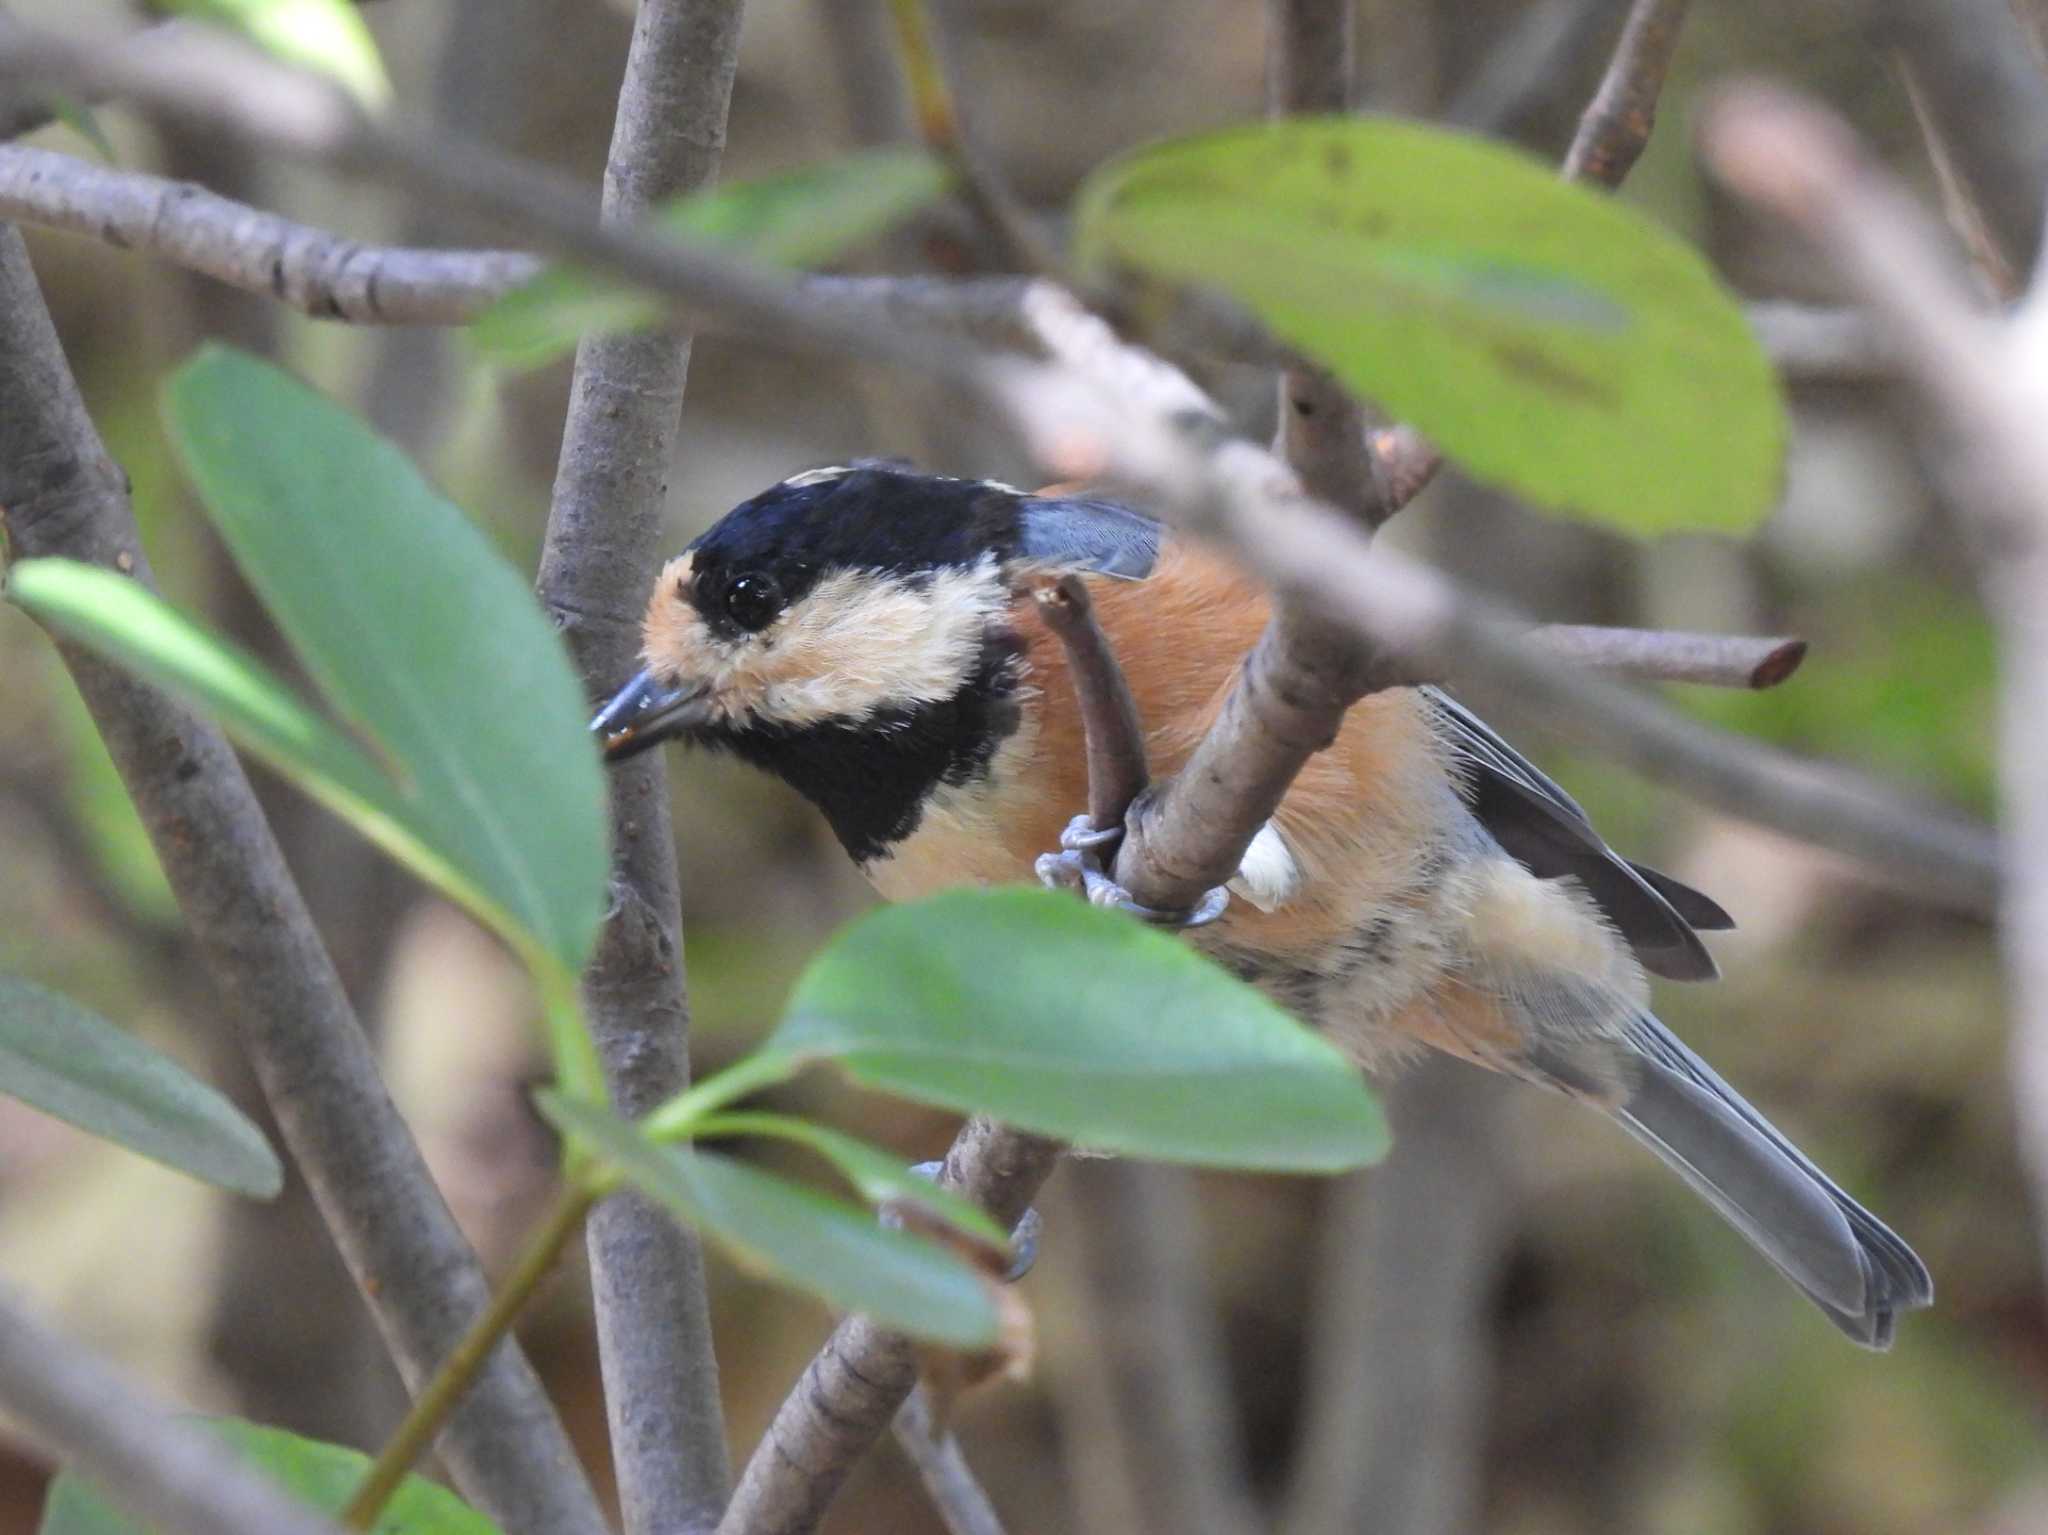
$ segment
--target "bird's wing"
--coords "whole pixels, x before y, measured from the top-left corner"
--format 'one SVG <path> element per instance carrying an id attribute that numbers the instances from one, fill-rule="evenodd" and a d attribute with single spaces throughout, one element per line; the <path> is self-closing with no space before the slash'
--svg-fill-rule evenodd
<path id="1" fill-rule="evenodd" d="M 1582 809 L 1563 789 L 1462 705 L 1435 687 L 1421 689 L 1436 709 L 1440 723 L 1465 767 L 1461 789 L 1469 807 L 1504 850 L 1540 878 L 1574 877 L 1625 940 L 1648 971 L 1674 980 L 1712 980 L 1719 971 L 1696 931 L 1732 928 L 1733 921 L 1712 899 L 1664 875 L 1624 860 L 1605 844 Z"/>
<path id="2" fill-rule="evenodd" d="M 1077 497 L 1023 496 L 1019 513 L 1019 557 L 1029 562 L 1063 570 L 1085 571 L 1137 581 L 1149 575 L 1157 562 L 1162 536 L 1161 524 L 1140 512 L 1109 502 Z"/>

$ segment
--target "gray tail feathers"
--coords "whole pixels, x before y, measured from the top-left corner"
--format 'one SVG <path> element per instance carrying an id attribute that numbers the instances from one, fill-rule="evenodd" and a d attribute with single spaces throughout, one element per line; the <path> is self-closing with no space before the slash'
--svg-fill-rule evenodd
<path id="1" fill-rule="evenodd" d="M 1631 1027 L 1628 1038 L 1643 1059 L 1631 1096 L 1615 1113 L 1623 1125 L 1666 1161 L 1850 1338 L 1879 1351 L 1891 1346 L 1897 1313 L 1928 1306 L 1932 1299 L 1932 1281 L 1923 1263 L 1903 1241 L 1838 1187 L 1655 1018 L 1644 1014 Z"/>

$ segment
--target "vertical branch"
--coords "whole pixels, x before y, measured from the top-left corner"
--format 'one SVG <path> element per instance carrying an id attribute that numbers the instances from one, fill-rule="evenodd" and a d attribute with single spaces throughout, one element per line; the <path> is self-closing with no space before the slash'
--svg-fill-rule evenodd
<path id="1" fill-rule="evenodd" d="M 578 355 L 538 582 L 539 593 L 565 633 L 588 692 L 602 696 L 634 670 L 651 573 L 658 569 L 667 484 L 679 432 L 689 355 L 687 335 L 654 332 L 585 338 Z M 701 1251 L 694 1236 L 642 1195 L 623 1192 L 592 1214 L 588 1235 L 608 1415 L 627 1535 L 671 1534 L 716 1524 L 729 1479 Z M 614 866 L 609 911 L 585 985 L 586 1003 L 615 1107 L 634 1118 L 688 1084 L 687 1012 L 677 871 L 662 756 L 650 752 L 610 774 Z M 741 25 L 741 0 L 641 0 L 622 85 L 605 177 L 604 219 L 636 221 L 659 201 L 711 182 L 723 147 Z"/>
<path id="2" fill-rule="evenodd" d="M 1976 559 L 2000 654 L 2001 938 L 2012 1017 L 2011 1057 L 2021 1155 L 2032 1186 L 2038 1240 L 2048 1244 L 2048 780 L 2040 767 L 2048 744 L 2048 620 L 2041 601 L 2048 584 L 2048 445 L 2039 428 L 2048 391 L 2048 290 L 2038 269 L 2029 296 L 2008 324 L 1982 312 L 1946 261 L 1924 217 L 1898 185 L 1867 157 L 1844 123 L 1822 108 L 1766 87 L 1730 91 L 1704 124 L 1703 145 L 1715 171 L 1733 190 L 1785 222 L 1832 261 L 1893 334 L 1901 364 L 1963 448 L 1970 493 L 1955 500 L 1962 540 Z M 2037 163 L 2027 173 L 2038 184 L 2044 169 Z"/>
<path id="3" fill-rule="evenodd" d="M 373 1056 L 236 756 L 218 730 L 133 678 L 70 647 L 59 646 L 137 809 L 286 1141 L 408 1382 L 425 1379 L 489 1301 L 486 1282 L 380 1079 Z M 0 225 L 0 506 L 9 557 L 67 556 L 151 582 L 122 474 L 96 433 L 63 355 L 18 232 Z M 439 1447 L 467 1496 L 508 1531 L 596 1535 L 604 1526 L 595 1500 L 539 1382 L 513 1342 L 500 1345 Z"/>
<path id="4" fill-rule="evenodd" d="M 1399 1150 L 1385 1167 L 1335 1183 L 1327 1192 L 1310 1329 L 1309 1385 L 1304 1438 L 1290 1484 L 1282 1527 L 1290 1535 L 1334 1535 L 1369 1528 L 1381 1535 L 1455 1535 L 1478 1527 L 1483 1483 L 1481 1461 L 1491 1364 L 1485 1329 L 1487 1303 L 1510 1224 L 1496 1128 L 1505 1084 L 1447 1060 L 1421 1065 L 1388 1093 Z"/>
<path id="5" fill-rule="evenodd" d="M 1130 1491 L 1137 1522 L 1131 1535 L 1244 1535 L 1261 1527 L 1261 1518 L 1250 1492 L 1213 1295 L 1206 1279 L 1199 1235 L 1202 1216 L 1189 1170 L 1099 1159 L 1076 1167 L 1071 1176 L 1074 1233 L 1090 1299 L 1088 1322 L 1096 1339 L 1104 1405 L 1098 1425 Z"/>

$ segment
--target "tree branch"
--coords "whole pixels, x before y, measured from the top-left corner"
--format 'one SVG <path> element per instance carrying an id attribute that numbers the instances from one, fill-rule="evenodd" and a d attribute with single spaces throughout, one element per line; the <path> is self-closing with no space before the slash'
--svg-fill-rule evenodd
<path id="1" fill-rule="evenodd" d="M 115 1370 L 79 1344 L 57 1336 L 19 1310 L 11 1296 L 0 1296 L 0 1403 L 50 1460 L 83 1474 L 144 1527 L 174 1535 L 341 1535 L 340 1527 L 313 1512 L 245 1462 L 208 1429 L 146 1400 Z"/>
<path id="2" fill-rule="evenodd" d="M 59 646 L 141 817 L 291 1150 L 408 1383 L 425 1379 L 488 1302 L 488 1287 L 378 1074 L 374 1059 L 237 759 L 219 731 L 125 673 L 69 646 Z M 17 231 L 0 225 L 0 502 L 10 559 L 68 556 L 151 581 L 121 471 L 108 456 L 77 391 Z M 442 1442 L 442 1452 L 468 1496 L 508 1530 L 595 1533 L 603 1528 L 594 1498 L 536 1377 L 510 1342 L 499 1349 Z"/>
<path id="3" fill-rule="evenodd" d="M 0 145 L 0 218 L 51 228 L 158 257 L 248 292 L 269 296 L 315 318 L 361 324 L 464 325 L 541 269 L 541 257 L 523 251 L 412 248 L 361 243 L 339 233 L 296 222 L 181 181 L 102 166 L 52 150 Z M 1790 379 L 1862 380 L 1893 377 L 1897 364 L 1864 315 L 1782 302 L 1750 304 L 1749 323 L 1780 372 Z M 998 346 L 1026 345 L 1029 337 L 1017 322 L 1019 279 L 860 278 L 866 304 L 885 307 L 892 283 L 925 289 L 934 299 L 919 310 L 948 309 L 950 325 Z M 1425 453 L 1413 429 L 1398 426 L 1373 433 L 1371 444 L 1387 499 L 1403 505 L 1422 488 L 1410 478 Z M 818 279 L 808 286 L 830 292 L 834 279 Z"/>
<path id="4" fill-rule="evenodd" d="M 889 1424 L 916 1384 L 916 1351 L 910 1340 L 857 1315 L 840 1323 L 783 1404 L 750 1459 L 719 1528 L 720 1535 L 801 1535 L 815 1528 L 851 1470 Z M 940 1185 L 979 1204 L 1006 1228 L 1014 1228 L 1059 1160 L 1060 1145 L 977 1118 L 964 1126 L 947 1154 L 939 1178 Z"/>
<path id="5" fill-rule="evenodd" d="M 896 1439 L 918 1472 L 950 1535 L 1004 1535 L 1003 1524 L 967 1461 L 954 1434 L 936 1425 L 924 1389 L 914 1389 L 893 1422 Z"/>
<path id="6" fill-rule="evenodd" d="M 1964 542 L 1972 551 L 1999 640 L 2001 681 L 2000 778 L 2006 855 L 2001 934 L 2013 1018 L 2011 1048 L 2020 1150 L 2032 1184 L 2038 1239 L 2048 1244 L 2048 783 L 2041 766 L 2048 749 L 2048 528 L 2048 442 L 2039 427 L 2048 398 L 2048 301 L 2038 269 L 2029 296 L 2012 321 L 2002 325 L 1979 309 L 1920 213 L 1898 185 L 1865 155 L 1844 123 L 1826 110 L 1769 88 L 1751 87 L 1725 95 L 1706 119 L 1702 140 L 1713 168 L 1734 190 L 1787 223 L 1834 263 L 1889 328 L 1903 365 L 1966 451 L 1969 494 L 1955 499 Z"/>
<path id="7" fill-rule="evenodd" d="M 1289 1535 L 1344 1535 L 1369 1528 L 1377 1535 L 1453 1535 L 1479 1528 L 1492 1357 L 1487 1335 L 1489 1303 L 1514 1223 L 1500 1139 L 1503 1081 L 1441 1057 L 1422 1064 L 1389 1088 L 1396 1147 L 1386 1165 L 1332 1183 L 1324 1196 L 1317 1287 L 1310 1320 L 1309 1387 L 1301 1449 L 1292 1473 L 1281 1528 Z"/>
<path id="8" fill-rule="evenodd" d="M 662 554 L 666 494 L 678 437 L 690 354 L 688 335 L 659 331 L 584 338 L 578 356 L 538 579 L 539 593 L 565 635 L 588 692 L 605 697 L 636 668 L 641 614 Z M 713 1527 L 724 1505 L 730 1480 L 701 1250 L 696 1235 L 644 1195 L 625 1191 L 592 1214 L 588 1238 L 608 1417 L 627 1535 L 668 1535 Z M 583 990 L 613 1102 L 622 1115 L 635 1119 L 688 1085 L 690 1073 L 678 875 L 663 760 L 657 752 L 616 769 L 610 777 L 613 858 L 611 904 Z M 606 165 L 603 217 L 613 227 L 642 219 L 660 201 L 705 186 L 715 177 L 725 134 L 741 26 L 741 0 L 641 0 Z"/>
<path id="9" fill-rule="evenodd" d="M 1592 102 L 1587 106 L 1564 161 L 1563 174 L 1568 181 L 1586 182 L 1612 190 L 1620 186 L 1647 144 L 1654 126 L 1656 108 L 1688 6 L 1688 0 L 1634 0 L 1610 64 Z"/>
<path id="10" fill-rule="evenodd" d="M 1782 684 L 1798 670 L 1807 652 L 1806 640 L 1792 637 L 1750 637 L 1593 626 L 1549 625 L 1531 630 L 1531 640 L 1559 660 L 1581 669 L 1644 681 L 1689 683 L 1752 690 L 1767 689 Z"/>
<path id="11" fill-rule="evenodd" d="M 1087 1320 L 1095 1345 L 1104 1401 L 1096 1427 L 1129 1487 L 1137 1521 L 1130 1535 L 1249 1535 L 1263 1523 L 1250 1489 L 1216 1310 L 1200 1244 L 1200 1211 L 1191 1170 L 1103 1158 L 1080 1165 L 1068 1176 L 1074 1231 L 1090 1301 Z"/>
<path id="12" fill-rule="evenodd" d="M 0 146 L 0 216 L 84 235 L 125 249 L 142 249 L 242 290 L 260 293 L 316 318 L 385 325 L 462 324 L 541 269 L 537 258 L 515 252 L 427 250 L 368 246 L 222 198 L 196 185 L 105 167 L 52 151 L 20 146 Z"/>
<path id="13" fill-rule="evenodd" d="M 1896 49 L 1909 70 L 1934 141 L 1950 150 L 1957 184 L 1982 221 L 1999 266 L 2012 275 L 2031 271 L 2040 244 L 2044 207 L 2043 165 L 2048 165 L 2048 85 L 2010 0 L 1954 0 L 1932 7 L 1915 0 L 1870 0 L 1870 23 L 1877 41 Z"/>

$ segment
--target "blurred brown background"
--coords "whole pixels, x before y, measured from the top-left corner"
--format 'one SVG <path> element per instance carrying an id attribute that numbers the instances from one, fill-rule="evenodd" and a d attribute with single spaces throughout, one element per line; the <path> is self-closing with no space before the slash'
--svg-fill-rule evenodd
<path id="1" fill-rule="evenodd" d="M 1311 1182 L 1204 1177 L 1193 1206 L 1161 1205 L 1175 1275 L 1213 1288 L 1237 1431 L 1262 1494 L 1284 1486 L 1314 1391 L 1363 1382 L 1358 1456 L 1372 1467 L 1376 1531 L 2013 1533 L 2048 1528 L 2048 1333 L 2033 1221 L 2017 1172 L 1991 929 L 1518 730 L 1624 848 L 1712 891 L 1743 924 L 1716 947 L 1729 978 L 1714 989 L 1664 988 L 1664 1016 L 1926 1255 L 1940 1298 L 1884 1360 L 1851 1349 L 1669 1176 L 1620 1136 L 1567 1105 L 1435 1074 L 1394 1091 L 1398 1144 L 1373 1197 Z M 1815 648 L 1803 673 L 1776 694 L 1683 697 L 1712 719 L 1990 814 L 1991 645 L 1939 512 L 1915 404 L 1881 381 L 1802 382 L 1785 501 L 1751 544 L 1685 537 L 1645 547 L 1545 519 L 1448 476 L 1399 520 L 1396 536 L 1546 617 L 1806 634 Z M 249 1208 L 0 1102 L 0 1268 L 53 1316 L 188 1401 L 363 1444 L 392 1421 L 396 1387 L 304 1201 Z M 174 596 L 274 654 L 277 646 L 179 486 L 155 420 L 156 381 L 201 334 L 276 354 L 392 431 L 523 562 L 538 543 L 569 370 L 501 379 L 451 336 L 322 327 L 120 251 L 31 231 L 31 247 L 101 428 L 133 477 L 157 566 Z M 486 1260 L 502 1262 L 548 1191 L 552 1146 L 523 1104 L 530 1002 L 514 965 L 317 811 L 270 783 L 269 803 L 417 1128 Z M 0 966 L 70 992 L 176 1050 L 252 1101 L 141 841 L 45 642 L 17 616 L 0 621 Z M 947 0 L 941 8 L 974 130 L 1026 197 L 1050 212 L 1095 161 L 1130 142 L 1257 114 L 1263 74 L 1259 0 Z M 1045 1256 L 1025 1287 L 1042 1330 L 1036 1375 L 966 1402 L 961 1436 L 1014 1531 L 1128 1529 L 1117 1423 L 1141 1433 L 1175 1377 L 1130 1342 L 1159 1312 L 1103 1215 L 1122 1187 L 1090 1165 L 1055 1180 Z M 725 761 L 675 763 L 698 1062 L 712 1068 L 761 1034 L 806 954 L 870 898 L 816 818 L 781 788 Z M 697 347 L 671 509 L 676 543 L 774 477 L 857 453 L 905 453 L 939 469 L 1012 477 L 1026 472 L 1007 446 L 913 381 L 707 341 Z M 1932 181 L 1897 72 L 1854 6 L 1746 3 L 1695 8 L 1651 148 L 1623 194 L 1710 249 L 1746 292 L 1826 299 L 1828 277 L 1720 203 L 1692 165 L 1686 121 L 1702 88 L 1738 69 L 1791 77 L 1839 105 L 1924 190 Z M 597 180 L 630 18 L 606 0 L 385 0 L 370 9 L 407 108 Z M 1554 158 L 1599 75 L 1623 8 L 1612 0 L 1362 0 L 1362 67 L 1373 107 L 1478 124 Z M 879 0 L 755 0 L 734 101 L 727 179 L 818 159 L 903 132 Z M 396 202 L 137 128 L 104 113 L 122 159 L 369 239 L 482 240 Z M 819 1308 L 717 1266 L 714 1303 L 733 1446 L 743 1455 L 829 1324 Z M 562 1283 L 527 1335 L 601 1476 L 603 1420 L 580 1280 Z M 922 1159 L 945 1145 L 944 1119 L 807 1080 L 786 1098 Z M 905 1464 L 887 1447 L 860 1474 L 833 1519 L 837 1531 L 938 1528 Z M 1348 1278 L 1357 1325 L 1318 1326 L 1328 1250 L 1362 1251 Z M 32 1528 L 40 1481 L 17 1459 L 0 1464 L 0 1524 Z M 121 17 L 110 0 L 25 0 L 15 11 L 48 22 Z M 1205 379 L 1262 431 L 1266 381 L 1226 371 Z M 948 259 L 944 223 L 872 263 Z"/>

